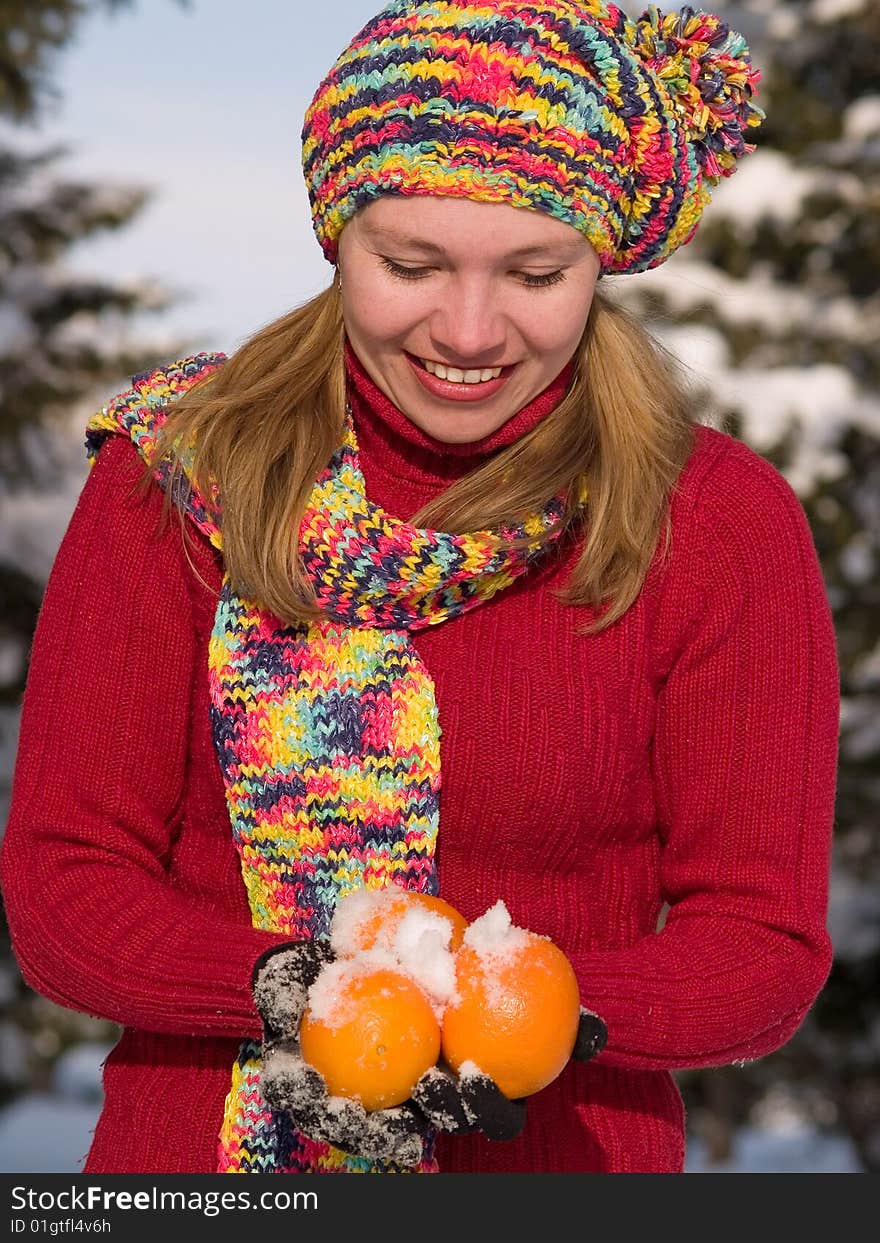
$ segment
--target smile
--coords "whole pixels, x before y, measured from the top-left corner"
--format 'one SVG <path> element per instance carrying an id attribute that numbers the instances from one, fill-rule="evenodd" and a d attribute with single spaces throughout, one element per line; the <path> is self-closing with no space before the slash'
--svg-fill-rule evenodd
<path id="1" fill-rule="evenodd" d="M 488 400 L 507 383 L 517 364 L 489 368 L 459 369 L 405 352 L 406 357 L 422 387 L 436 398 L 458 402 L 472 402 Z"/>
<path id="2" fill-rule="evenodd" d="M 499 377 L 502 373 L 503 367 L 463 370 L 425 359 L 420 357 L 419 362 L 427 371 L 441 379 L 456 383 L 474 384 L 486 382 Z"/>

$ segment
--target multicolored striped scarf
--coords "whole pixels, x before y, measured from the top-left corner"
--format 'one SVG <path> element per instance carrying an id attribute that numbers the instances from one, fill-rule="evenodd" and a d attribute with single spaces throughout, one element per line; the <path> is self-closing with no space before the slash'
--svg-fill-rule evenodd
<path id="1" fill-rule="evenodd" d="M 326 937 L 337 900 L 357 887 L 381 888 L 392 882 L 433 894 L 438 888 L 435 855 L 440 803 L 440 729 L 433 682 L 410 639 L 410 632 L 457 617 L 487 601 L 531 567 L 562 533 L 563 496 L 517 526 L 460 535 L 419 529 L 386 513 L 367 499 L 350 408 L 342 443 L 315 484 L 299 533 L 300 557 L 327 620 L 292 627 L 237 592 L 224 572 L 208 654 L 212 729 L 254 926 L 299 940 Z M 411 1167 L 358 1158 L 298 1133 L 287 1117 L 267 1108 L 260 1095 L 260 1045 L 245 1039 L 233 1069 L 219 1141 L 218 1172 L 411 1172 Z M 118 395 L 86 425 L 86 448 L 90 467 L 109 433 L 129 435 L 148 465 L 170 401 L 222 366 L 223 354 L 200 354 L 134 378 L 132 388 Z M 221 552 L 222 531 L 191 483 L 173 500 Z M 550 543 L 511 549 L 511 538 L 551 533 Z M 432 1139 L 427 1140 L 418 1172 L 436 1171 Z M 153 471 L 159 486 L 168 486 L 171 464 L 166 457 Z"/>

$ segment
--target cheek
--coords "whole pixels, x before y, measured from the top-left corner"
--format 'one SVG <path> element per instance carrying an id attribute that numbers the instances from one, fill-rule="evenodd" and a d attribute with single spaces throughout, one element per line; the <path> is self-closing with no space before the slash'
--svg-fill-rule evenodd
<path id="1" fill-rule="evenodd" d="M 586 302 L 582 291 L 573 290 L 544 298 L 540 293 L 534 295 L 534 302 L 518 316 L 520 329 L 524 337 L 535 349 L 550 355 L 572 351 L 581 339 L 589 313 L 591 299 Z"/>
<path id="2" fill-rule="evenodd" d="M 366 278 L 360 281 L 353 281 L 351 287 L 346 285 L 343 298 L 343 310 L 345 322 L 350 334 L 355 333 L 363 339 L 378 342 L 400 340 L 419 320 L 423 314 L 416 305 L 418 299 L 395 290 L 390 290 L 386 281 Z"/>

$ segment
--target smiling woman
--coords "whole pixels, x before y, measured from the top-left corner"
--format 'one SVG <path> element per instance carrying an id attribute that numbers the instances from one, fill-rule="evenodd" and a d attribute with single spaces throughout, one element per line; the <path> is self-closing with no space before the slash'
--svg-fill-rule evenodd
<path id="1" fill-rule="evenodd" d="M 343 311 L 349 343 L 375 384 L 426 434 L 449 444 L 471 443 L 489 436 L 548 387 L 574 353 L 584 333 L 599 272 L 599 257 L 586 239 L 560 220 L 509 206 L 446 197 L 389 195 L 377 199 L 357 213 L 339 239 L 339 270 L 344 279 Z M 430 238 L 445 238 L 442 247 Z"/>
<path id="2" fill-rule="evenodd" d="M 318 86 L 304 119 L 302 157 L 316 237 L 335 274 L 321 294 L 258 332 L 230 358 L 202 353 L 133 379 L 85 428 L 91 471 L 51 574 L 32 649 L 11 806 L 0 862 L 11 939 L 25 979 L 56 1002 L 119 1022 L 125 1028 L 104 1069 L 104 1102 L 85 1172 L 681 1172 L 685 1121 L 673 1071 L 758 1058 L 784 1044 L 810 1010 L 831 965 L 825 918 L 837 756 L 838 671 L 832 618 L 805 514 L 784 477 L 743 443 L 701 424 L 674 361 L 601 285 L 663 263 L 693 236 L 712 187 L 752 150 L 745 136 L 764 116 L 751 100 L 758 80 L 743 39 L 711 13 L 646 11 L 636 22 L 602 0 L 393 0 L 355 34 Z M 482 1066 L 429 1066 L 403 1103 L 371 1111 L 330 1091 L 300 1049 L 301 1018 L 334 967 L 332 915 L 347 893 L 393 885 L 444 898 L 469 922 L 500 901 L 518 928 L 552 940 L 573 966 L 579 997 L 576 1045 L 559 1075 L 526 1100 L 510 1100 Z"/>

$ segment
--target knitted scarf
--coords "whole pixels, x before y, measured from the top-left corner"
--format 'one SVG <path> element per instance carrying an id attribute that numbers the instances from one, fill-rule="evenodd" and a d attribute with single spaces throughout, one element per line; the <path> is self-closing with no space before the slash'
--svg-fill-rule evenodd
<path id="1" fill-rule="evenodd" d="M 440 729 L 432 680 L 410 640 L 410 632 L 449 620 L 488 601 L 542 557 L 538 544 L 511 550 L 510 538 L 550 531 L 552 544 L 562 532 L 563 496 L 514 527 L 459 535 L 419 529 L 392 516 L 367 500 L 350 407 L 341 444 L 315 483 L 299 533 L 299 553 L 326 620 L 292 627 L 237 593 L 225 572 L 208 651 L 212 730 L 253 924 L 298 940 L 326 937 L 337 900 L 357 887 L 381 888 L 393 882 L 434 895 L 438 887 L 435 858 L 440 802 Z M 218 1172 L 411 1172 L 390 1161 L 368 1161 L 301 1135 L 286 1116 L 269 1109 L 260 1096 L 260 1045 L 247 1038 L 234 1065 L 219 1140 Z M 86 449 L 90 468 L 108 434 L 129 435 L 148 465 L 170 401 L 222 366 L 223 354 L 199 354 L 143 375 L 86 424 Z M 216 492 L 210 510 L 191 483 L 173 498 L 189 519 L 222 551 Z M 428 1139 L 417 1172 L 436 1171 L 433 1139 Z M 166 458 L 153 472 L 160 487 L 169 483 L 170 463 Z"/>

